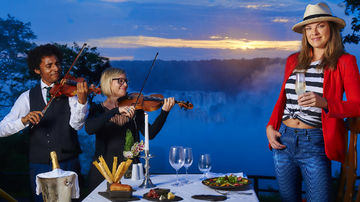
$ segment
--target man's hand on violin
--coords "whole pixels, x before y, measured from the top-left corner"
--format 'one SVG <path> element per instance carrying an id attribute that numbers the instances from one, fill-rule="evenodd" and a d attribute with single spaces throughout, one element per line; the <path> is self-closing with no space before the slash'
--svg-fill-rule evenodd
<path id="1" fill-rule="evenodd" d="M 175 98 L 171 97 L 172 98 L 164 98 L 164 103 L 162 107 L 162 110 L 169 112 L 175 104 Z"/>
<path id="2" fill-rule="evenodd" d="M 35 125 L 39 123 L 41 118 L 43 115 L 41 111 L 34 111 L 30 112 L 25 116 L 21 118 L 22 123 L 25 125 L 29 123 L 33 123 L 31 124 Z"/>
<path id="3" fill-rule="evenodd" d="M 87 102 L 87 98 L 89 90 L 88 86 L 86 82 L 86 81 L 82 82 L 78 82 L 77 85 L 77 90 L 78 102 L 82 104 L 85 104 Z"/>
<path id="4" fill-rule="evenodd" d="M 133 118 L 135 114 L 135 107 L 133 106 L 122 106 L 117 108 L 119 108 L 119 111 L 122 116 L 123 115 L 124 115 L 130 118 Z"/>

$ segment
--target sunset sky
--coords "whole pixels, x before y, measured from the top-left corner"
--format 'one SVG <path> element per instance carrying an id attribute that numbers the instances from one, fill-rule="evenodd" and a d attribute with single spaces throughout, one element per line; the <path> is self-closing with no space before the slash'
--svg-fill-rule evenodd
<path id="1" fill-rule="evenodd" d="M 98 47 L 100 54 L 113 60 L 152 60 L 159 51 L 159 59 L 166 60 L 196 60 L 219 59 L 234 59 L 264 57 L 284 57 L 299 50 L 301 35 L 293 32 L 290 28 L 302 19 L 305 8 L 308 3 L 316 4 L 318 1 L 281 0 L 267 1 L 217 0 L 78 0 L 58 0 L 54 1 L 42 0 L 0 0 L 0 17 L 6 19 L 8 14 L 25 23 L 30 22 L 31 28 L 37 37 L 35 41 L 38 45 L 53 42 L 72 45 L 74 41 L 81 46 L 85 42 L 92 46 Z M 340 1 L 326 1 L 330 6 L 334 15 L 343 18 L 348 26 L 344 29 L 345 34 L 350 33 L 351 16 L 345 16 L 344 9 L 339 6 Z M 347 45 L 346 49 L 355 56 L 356 45 Z"/>

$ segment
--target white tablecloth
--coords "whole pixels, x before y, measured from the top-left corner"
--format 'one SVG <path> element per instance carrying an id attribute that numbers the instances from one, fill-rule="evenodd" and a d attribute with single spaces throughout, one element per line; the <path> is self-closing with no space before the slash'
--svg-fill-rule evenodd
<path id="1" fill-rule="evenodd" d="M 150 179 L 154 185 L 157 186 L 153 188 L 166 188 L 176 195 L 183 198 L 182 202 L 190 202 L 197 201 L 201 202 L 202 200 L 191 199 L 191 196 L 196 195 L 209 195 L 220 195 L 211 188 L 207 187 L 202 184 L 200 178 L 203 176 L 200 174 L 189 174 L 189 180 L 195 183 L 190 184 L 185 184 L 184 186 L 178 187 L 171 186 L 176 180 L 176 175 L 151 175 Z M 240 201 L 253 202 L 259 202 L 257 197 L 252 186 L 248 185 L 249 186 L 243 186 L 240 190 L 236 190 L 236 192 L 241 192 L 252 193 L 252 195 L 244 195 L 232 194 L 227 196 L 226 202 L 236 202 Z M 143 194 L 149 192 L 150 188 L 139 188 L 143 181 L 144 180 L 140 180 L 134 181 L 130 179 L 122 179 L 120 183 L 130 185 L 136 190 L 132 195 L 141 199 L 140 201 L 149 201 L 143 198 Z M 83 202 L 98 202 L 105 201 L 103 202 L 110 201 L 97 193 L 106 191 L 106 179 L 100 185 L 83 200 Z M 179 175 L 179 181 L 181 182 L 185 180 L 185 175 Z M 218 191 L 227 192 L 222 190 Z"/>

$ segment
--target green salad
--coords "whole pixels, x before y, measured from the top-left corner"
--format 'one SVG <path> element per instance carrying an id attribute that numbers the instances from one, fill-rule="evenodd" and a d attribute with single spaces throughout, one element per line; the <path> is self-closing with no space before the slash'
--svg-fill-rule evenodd
<path id="1" fill-rule="evenodd" d="M 240 176 L 239 177 L 235 175 L 232 174 L 228 176 L 227 175 L 220 177 L 208 179 L 204 180 L 204 184 L 210 186 L 217 186 L 221 187 L 228 186 L 236 186 L 247 185 L 249 182 L 249 180 Z"/>

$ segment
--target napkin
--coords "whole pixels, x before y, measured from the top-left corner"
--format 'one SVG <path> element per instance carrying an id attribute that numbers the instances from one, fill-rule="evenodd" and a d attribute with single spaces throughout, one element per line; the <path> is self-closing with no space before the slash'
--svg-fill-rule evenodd
<path id="1" fill-rule="evenodd" d="M 72 198 L 79 198 L 79 188 L 78 177 L 76 173 L 72 171 L 64 171 L 61 169 L 55 169 L 53 170 L 45 173 L 41 173 L 36 176 L 36 194 L 38 195 L 42 192 L 41 183 L 39 177 L 44 178 L 55 178 L 64 177 L 75 174 L 76 176 L 75 180 L 75 184 L 72 188 Z"/>
<path id="2" fill-rule="evenodd" d="M 206 175 L 207 178 L 211 178 L 220 177 L 227 175 L 228 176 L 232 174 L 237 176 L 238 177 L 246 178 L 248 177 L 244 174 L 242 173 L 244 172 L 234 173 L 219 173 L 207 172 Z"/>

